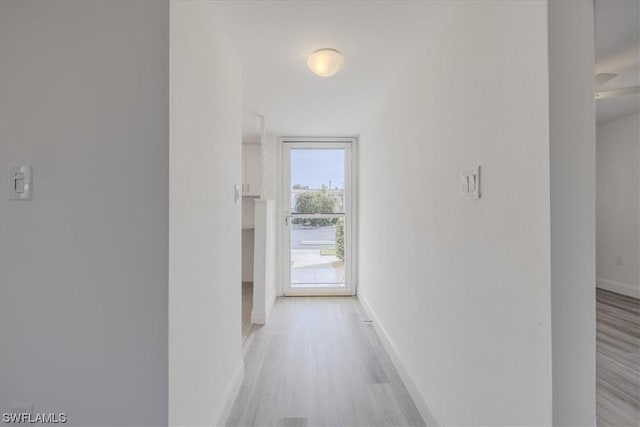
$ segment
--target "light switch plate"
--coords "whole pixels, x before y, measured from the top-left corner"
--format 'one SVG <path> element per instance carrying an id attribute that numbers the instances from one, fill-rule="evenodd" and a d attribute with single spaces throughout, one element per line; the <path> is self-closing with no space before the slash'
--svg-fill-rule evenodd
<path id="1" fill-rule="evenodd" d="M 10 186 L 10 200 L 31 200 L 32 190 L 32 179 L 31 166 L 27 165 L 18 165 L 10 168 L 10 178 L 9 182 Z"/>
<path id="2" fill-rule="evenodd" d="M 480 166 L 473 169 L 463 170 L 461 174 L 461 195 L 462 199 L 469 200 L 475 200 L 480 198 Z"/>

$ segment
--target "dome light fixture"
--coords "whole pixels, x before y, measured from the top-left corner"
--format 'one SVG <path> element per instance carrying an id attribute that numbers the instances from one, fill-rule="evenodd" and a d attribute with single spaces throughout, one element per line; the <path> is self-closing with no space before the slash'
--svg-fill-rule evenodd
<path id="1" fill-rule="evenodd" d="M 310 55 L 307 60 L 307 64 L 310 70 L 317 75 L 323 77 L 331 77 L 338 73 L 342 68 L 344 64 L 344 56 L 337 50 L 329 48 L 324 48 L 316 51 Z"/>

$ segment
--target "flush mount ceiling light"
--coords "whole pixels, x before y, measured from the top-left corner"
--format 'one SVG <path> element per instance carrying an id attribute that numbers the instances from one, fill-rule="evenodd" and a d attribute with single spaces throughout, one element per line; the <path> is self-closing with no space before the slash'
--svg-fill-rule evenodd
<path id="1" fill-rule="evenodd" d="M 342 68 L 344 64 L 344 57 L 339 51 L 329 48 L 323 48 L 312 53 L 307 60 L 307 64 L 310 70 L 317 75 L 323 77 L 329 77 L 338 73 Z"/>

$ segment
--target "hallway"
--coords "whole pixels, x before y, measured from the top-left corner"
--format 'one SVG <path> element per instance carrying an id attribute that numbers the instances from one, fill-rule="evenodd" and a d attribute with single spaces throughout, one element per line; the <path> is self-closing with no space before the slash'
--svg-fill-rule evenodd
<path id="1" fill-rule="evenodd" d="M 368 426 L 397 425 L 417 426 L 425 424 L 360 304 L 356 297 L 291 297 L 278 299 L 273 309 L 269 324 L 256 331 L 254 342 L 245 359 L 245 379 L 230 414 L 227 426 L 265 425 L 294 426 L 350 425 Z"/>
<path id="2" fill-rule="evenodd" d="M 614 128 L 621 100 L 640 101 L 640 36 L 637 20 L 639 1 L 270 0 L 0 0 L 0 285 L 0 412 L 5 420 L 27 423 L 66 419 L 65 427 L 106 426 L 505 426 L 595 426 L 597 415 L 606 423 L 618 416 L 635 421 L 640 407 L 636 366 L 637 330 L 629 327 L 627 305 L 607 306 L 596 327 L 596 283 L 640 291 L 640 156 L 637 127 Z M 598 218 L 610 219 L 616 232 L 597 249 Z M 604 215 L 595 193 L 622 201 Z M 613 325 L 621 318 L 632 333 L 621 334 Z M 602 164 L 612 173 L 602 187 Z M 600 369 L 596 402 L 596 359 Z"/>

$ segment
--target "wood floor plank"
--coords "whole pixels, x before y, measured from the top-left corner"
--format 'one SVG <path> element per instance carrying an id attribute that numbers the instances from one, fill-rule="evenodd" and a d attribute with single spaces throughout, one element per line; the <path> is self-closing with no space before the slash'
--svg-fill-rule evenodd
<path id="1" fill-rule="evenodd" d="M 277 299 L 268 324 L 255 333 L 252 345 L 245 357 L 245 378 L 228 420 L 228 426 L 424 426 L 425 424 L 373 328 L 366 318 L 357 297 L 290 297 Z"/>
<path id="2" fill-rule="evenodd" d="M 245 356 L 245 379 L 228 421 L 228 426 L 384 426 L 425 425 L 371 324 L 367 320 L 356 298 L 344 297 L 297 297 L 279 299 L 274 308 L 269 324 L 256 332 L 251 347 Z M 640 426 L 640 301 L 598 289 L 597 294 L 597 426 Z"/>
<path id="3" fill-rule="evenodd" d="M 640 426 L 640 301 L 633 298 L 598 289 L 597 294 L 597 355 L 596 359 L 597 375 L 597 425 L 602 427 L 607 426 Z"/>

